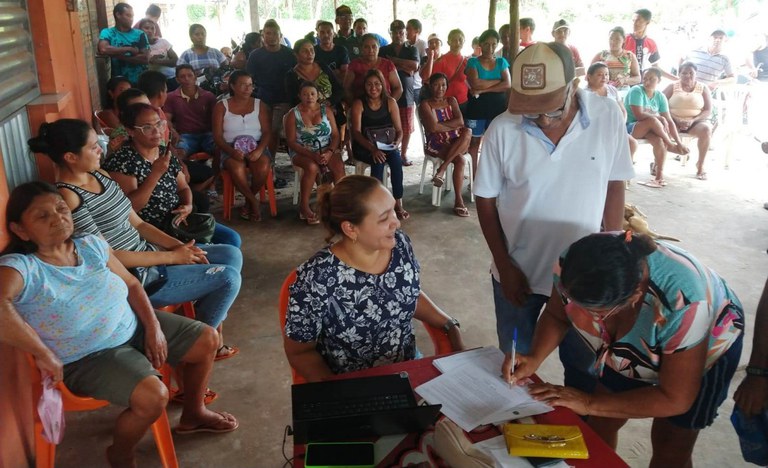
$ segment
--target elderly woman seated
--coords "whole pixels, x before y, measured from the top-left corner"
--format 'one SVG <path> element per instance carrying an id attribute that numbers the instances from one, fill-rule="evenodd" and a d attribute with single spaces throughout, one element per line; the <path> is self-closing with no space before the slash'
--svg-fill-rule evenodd
<path id="1" fill-rule="evenodd" d="M 462 187 L 464 180 L 464 166 L 465 162 L 463 155 L 467 152 L 471 139 L 471 130 L 464 126 L 464 121 L 457 102 L 455 98 L 446 96 L 448 78 L 443 73 L 435 73 L 429 79 L 428 90 L 425 94 L 427 98 L 423 100 L 419 106 L 419 116 L 426 133 L 426 153 L 443 161 L 436 172 L 432 182 L 439 187 L 444 181 L 445 174 L 450 164 L 454 165 L 453 177 L 455 198 L 454 213 L 461 217 L 468 217 L 469 213 L 464 203 L 462 193 Z"/>
<path id="2" fill-rule="evenodd" d="M 697 172 L 696 177 L 700 180 L 706 180 L 707 176 L 704 170 L 704 161 L 709 148 L 713 127 L 710 119 L 712 107 L 711 92 L 707 85 L 696 80 L 697 67 L 694 63 L 687 61 L 680 65 L 679 72 L 680 80 L 669 85 L 663 92 L 669 102 L 669 111 L 678 131 L 697 138 L 698 159 L 696 165 Z"/>
<path id="3" fill-rule="evenodd" d="M 63 381 L 73 393 L 105 400 L 128 408 L 117 418 L 112 445 L 107 448 L 107 461 L 112 466 L 135 466 L 134 450 L 137 443 L 166 406 L 169 394 L 156 369 L 166 362 L 172 364 L 185 363 L 185 387 L 187 395 L 176 434 L 200 432 L 229 432 L 238 428 L 238 421 L 231 414 L 214 412 L 205 408 L 203 397 L 212 366 L 217 339 L 215 330 L 199 322 L 167 313 L 156 313 L 138 280 L 126 270 L 103 239 L 94 235 L 74 236 L 72 216 L 69 208 L 54 186 L 40 181 L 18 185 L 8 200 L 6 227 L 12 241 L 0 259 L 0 320 L 4 324 L 0 332 L 0 340 L 33 355 L 39 369 L 55 383 Z"/>
<path id="4" fill-rule="evenodd" d="M 319 381 L 332 375 L 415 358 L 417 351 L 412 325 L 413 317 L 445 330 L 454 350 L 462 350 L 463 346 L 457 321 L 443 313 L 420 288 L 420 266 L 415 258 L 408 236 L 399 229 L 400 223 L 395 213 L 395 200 L 378 180 L 370 177 L 353 175 L 344 178 L 330 191 L 323 194 L 320 200 L 320 217 L 329 233 L 327 243 L 338 236 L 340 240 L 321 250 L 298 268 L 297 281 L 291 286 L 285 331 L 284 345 L 290 365 L 308 381 Z"/>

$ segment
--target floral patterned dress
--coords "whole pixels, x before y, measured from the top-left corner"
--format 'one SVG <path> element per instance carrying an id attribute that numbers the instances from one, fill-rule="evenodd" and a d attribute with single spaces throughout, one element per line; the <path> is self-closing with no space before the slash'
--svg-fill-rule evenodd
<path id="1" fill-rule="evenodd" d="M 330 246 L 320 251 L 297 269 L 297 281 L 291 286 L 285 331 L 286 336 L 300 343 L 317 342 L 317 350 L 334 373 L 343 373 L 413 359 L 417 355 L 412 322 L 420 292 L 419 265 L 414 256 L 409 238 L 401 231 L 396 232 L 396 242 L 388 268 L 384 273 L 376 275 L 359 271 L 344 263 L 331 252 Z"/>
<path id="2" fill-rule="evenodd" d="M 171 155 L 171 161 L 168 169 L 161 177 L 152 193 L 146 206 L 138 211 L 138 215 L 145 221 L 162 229 L 165 218 L 179 205 L 180 199 L 178 193 L 177 177 L 182 168 L 175 156 Z M 114 172 L 136 177 L 138 187 L 143 184 L 151 172 L 152 168 L 152 163 L 145 159 L 130 143 L 126 143 L 117 151 L 108 157 L 103 164 L 103 168 L 110 173 Z M 165 151 L 165 147 L 161 146 L 159 150 L 161 154 Z"/>

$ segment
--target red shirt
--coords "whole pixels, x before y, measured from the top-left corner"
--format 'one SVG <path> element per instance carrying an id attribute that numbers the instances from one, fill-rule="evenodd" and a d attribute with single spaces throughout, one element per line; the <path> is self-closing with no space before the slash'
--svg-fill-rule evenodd
<path id="1" fill-rule="evenodd" d="M 348 68 L 348 72 L 354 72 L 354 79 L 351 86 L 352 88 L 352 95 L 355 97 L 361 97 L 364 93 L 364 82 L 366 74 L 371 67 L 361 59 L 357 58 L 350 62 Z M 387 93 L 391 95 L 391 88 L 389 80 L 389 76 L 391 72 L 396 72 L 396 68 L 393 63 L 388 59 L 379 57 L 379 61 L 376 67 L 384 75 L 384 83 Z"/>
<path id="2" fill-rule="evenodd" d="M 198 87 L 196 96 L 187 97 L 183 95 L 181 86 L 175 90 L 168 94 L 163 110 L 171 114 L 174 127 L 181 134 L 192 134 L 207 133 L 212 131 L 211 117 L 213 108 L 216 102 L 216 97 L 210 92 Z"/>
<path id="3" fill-rule="evenodd" d="M 468 87 L 465 72 L 467 64 L 467 58 L 458 54 L 454 54 L 449 52 L 439 57 L 433 65 L 432 74 L 439 72 L 445 74 L 448 78 L 448 87 L 446 91 L 446 96 L 455 97 L 459 105 L 465 103 L 468 99 Z"/>

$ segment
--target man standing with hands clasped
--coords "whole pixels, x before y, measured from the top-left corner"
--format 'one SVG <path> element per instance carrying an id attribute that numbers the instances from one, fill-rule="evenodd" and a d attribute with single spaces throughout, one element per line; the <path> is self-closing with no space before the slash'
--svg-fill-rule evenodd
<path id="1" fill-rule="evenodd" d="M 624 181 L 634 177 L 621 111 L 614 103 L 579 89 L 571 52 L 563 44 L 542 42 L 531 45 L 518 54 L 511 67 L 512 87 L 507 111 L 496 117 L 485 134 L 483 153 L 474 185 L 480 224 L 493 258 L 492 279 L 500 350 L 511 352 L 514 330 L 518 328 L 517 353 L 528 354 L 537 318 L 551 291 L 553 266 L 560 253 L 571 243 L 588 234 L 599 231 L 602 224 L 606 230 L 621 230 L 624 207 Z"/>

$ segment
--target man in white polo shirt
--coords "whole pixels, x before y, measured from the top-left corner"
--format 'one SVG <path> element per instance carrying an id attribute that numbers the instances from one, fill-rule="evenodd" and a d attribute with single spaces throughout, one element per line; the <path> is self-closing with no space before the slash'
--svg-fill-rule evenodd
<path id="1" fill-rule="evenodd" d="M 553 264 L 566 247 L 583 236 L 600 230 L 602 223 L 606 230 L 621 230 L 623 217 L 625 181 L 634 177 L 621 110 L 610 101 L 579 89 L 572 56 L 568 48 L 562 44 L 540 42 L 527 47 L 515 59 L 511 68 L 512 86 L 507 112 L 496 117 L 487 130 L 474 187 L 480 224 L 493 258 L 492 277 L 499 343 L 502 351 L 509 352 L 517 328 L 517 352 L 528 353 L 538 315 L 551 293 Z"/>

